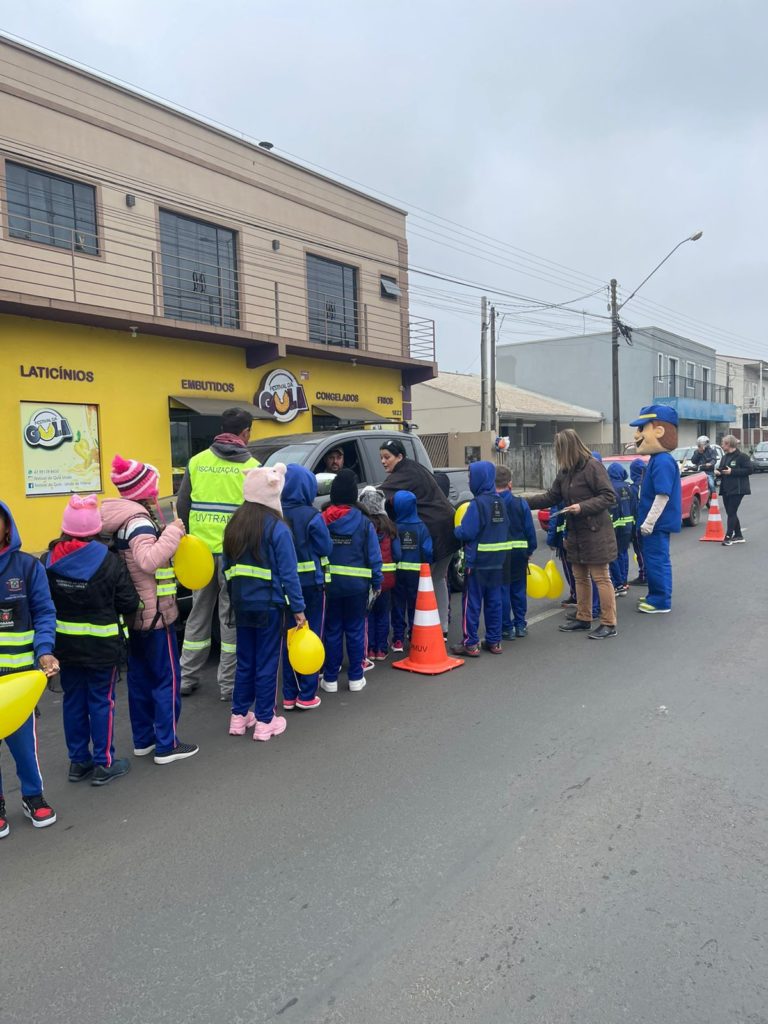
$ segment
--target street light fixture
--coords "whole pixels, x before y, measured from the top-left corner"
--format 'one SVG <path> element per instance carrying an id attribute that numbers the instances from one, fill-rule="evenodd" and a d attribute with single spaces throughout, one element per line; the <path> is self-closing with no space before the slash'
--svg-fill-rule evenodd
<path id="1" fill-rule="evenodd" d="M 611 305 L 612 366 L 613 420 L 613 446 L 616 453 L 620 452 L 621 439 L 619 368 L 619 312 L 637 293 L 644 285 L 681 246 L 690 241 L 697 242 L 704 233 L 700 230 L 680 241 L 653 269 L 621 304 L 617 304 L 617 279 L 612 279 L 610 283 Z"/>

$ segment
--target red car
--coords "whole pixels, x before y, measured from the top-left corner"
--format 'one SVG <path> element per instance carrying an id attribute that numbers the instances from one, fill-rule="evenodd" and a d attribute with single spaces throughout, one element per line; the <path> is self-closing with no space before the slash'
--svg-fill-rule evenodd
<path id="1" fill-rule="evenodd" d="M 682 499 L 682 525 L 693 527 L 699 523 L 701 516 L 701 507 L 706 505 L 709 499 L 709 488 L 706 473 L 701 472 L 684 475 L 681 479 Z M 628 475 L 629 466 L 635 459 L 640 458 L 646 463 L 651 456 L 631 455 L 608 456 L 603 459 L 603 463 L 606 467 L 612 463 L 619 463 L 625 466 Z M 549 521 L 549 509 L 540 509 L 538 513 L 538 520 L 542 530 L 546 532 Z"/>

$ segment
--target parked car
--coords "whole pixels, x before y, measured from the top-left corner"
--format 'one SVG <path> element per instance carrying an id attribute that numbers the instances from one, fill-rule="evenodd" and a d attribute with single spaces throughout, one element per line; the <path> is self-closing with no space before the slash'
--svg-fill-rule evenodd
<path id="1" fill-rule="evenodd" d="M 763 441 L 757 444 L 752 454 L 752 463 L 753 471 L 758 472 L 764 472 L 768 471 L 768 441 Z"/>
<path id="2" fill-rule="evenodd" d="M 709 484 L 706 474 L 700 471 L 693 471 L 686 473 L 681 473 L 682 499 L 682 525 L 691 527 L 695 526 L 700 522 L 702 505 L 706 505 L 710 497 Z M 629 465 L 637 458 L 641 458 L 644 462 L 648 462 L 650 456 L 626 455 L 604 457 L 603 464 L 607 467 L 613 463 L 619 463 L 625 466 L 628 475 Z M 675 457 L 677 449 L 671 453 Z"/>

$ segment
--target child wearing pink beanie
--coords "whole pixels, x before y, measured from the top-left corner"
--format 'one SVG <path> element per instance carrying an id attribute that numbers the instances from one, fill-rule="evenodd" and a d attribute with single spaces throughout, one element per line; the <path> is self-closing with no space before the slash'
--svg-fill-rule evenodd
<path id="1" fill-rule="evenodd" d="M 282 518 L 280 500 L 287 468 L 279 462 L 276 466 L 252 469 L 246 476 L 243 489 L 244 503 L 233 515 L 224 532 L 222 563 L 236 623 L 237 661 L 229 731 L 231 735 L 244 735 L 249 727 L 254 727 L 254 740 L 265 741 L 286 731 L 286 719 L 275 714 L 280 653 L 285 627 L 286 601 L 297 626 L 306 624 L 304 598 L 299 579 L 296 551 L 291 532 Z"/>

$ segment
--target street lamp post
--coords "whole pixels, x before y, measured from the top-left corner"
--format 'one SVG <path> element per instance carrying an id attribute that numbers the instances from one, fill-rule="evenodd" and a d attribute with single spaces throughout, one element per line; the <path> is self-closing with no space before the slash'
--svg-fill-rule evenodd
<path id="1" fill-rule="evenodd" d="M 644 285 L 677 250 L 688 241 L 697 241 L 702 237 L 703 231 L 698 231 L 679 242 L 653 269 L 621 304 L 617 304 L 617 279 L 611 279 L 610 286 L 611 334 L 612 352 L 612 394 L 613 444 L 614 452 L 620 453 L 621 439 L 619 364 L 619 312 L 637 293 Z"/>

